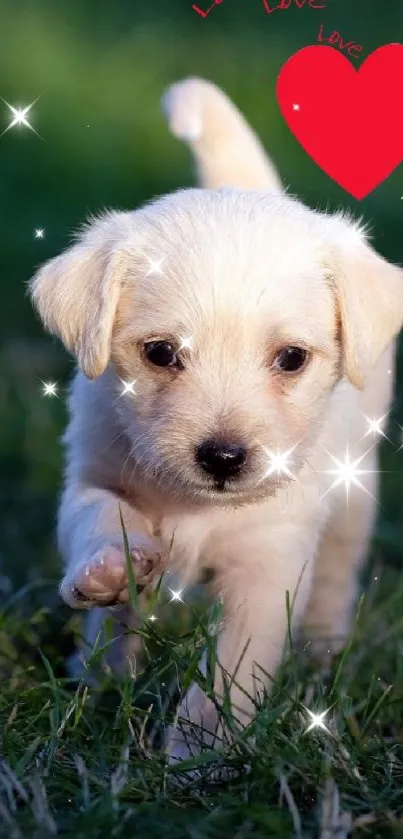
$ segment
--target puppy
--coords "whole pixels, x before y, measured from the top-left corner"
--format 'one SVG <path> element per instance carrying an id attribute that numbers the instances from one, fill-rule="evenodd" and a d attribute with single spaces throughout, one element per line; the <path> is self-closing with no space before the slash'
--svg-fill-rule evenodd
<path id="1" fill-rule="evenodd" d="M 67 450 L 66 482 L 59 513 L 58 537 L 66 568 L 60 594 L 71 607 L 96 609 L 88 637 L 94 636 L 105 606 L 129 601 L 120 513 L 121 508 L 138 583 L 147 584 L 162 557 L 172 571 L 180 574 L 185 587 L 200 578 L 203 568 L 213 571 L 212 595 L 222 594 L 225 619 L 218 643 L 217 694 L 223 693 L 223 671 L 231 677 L 231 700 L 239 721 L 248 722 L 265 673 L 274 674 L 282 653 L 287 628 L 286 593 L 290 594 L 294 626 L 303 625 L 312 639 L 332 637 L 339 646 L 349 633 L 357 589 L 357 573 L 367 552 L 377 503 L 377 444 L 368 434 L 368 418 L 379 418 L 389 411 L 393 380 L 393 340 L 403 323 L 403 277 L 401 269 L 388 263 L 372 249 L 361 226 L 346 217 L 315 212 L 282 192 L 278 176 L 254 134 L 224 94 L 211 84 L 194 78 L 172 87 L 163 103 L 172 132 L 187 141 L 195 157 L 201 189 L 188 189 L 161 198 L 134 212 L 111 212 L 88 224 L 74 245 L 40 269 L 31 284 L 32 298 L 47 328 L 60 337 L 79 364 L 70 399 L 71 420 L 65 438 Z M 217 708 L 193 685 L 179 712 L 214 735 L 217 724 Z M 171 734 L 172 759 L 182 757 L 190 747 L 186 728 Z M 124 657 L 134 656 L 136 650 L 125 648 Z"/>

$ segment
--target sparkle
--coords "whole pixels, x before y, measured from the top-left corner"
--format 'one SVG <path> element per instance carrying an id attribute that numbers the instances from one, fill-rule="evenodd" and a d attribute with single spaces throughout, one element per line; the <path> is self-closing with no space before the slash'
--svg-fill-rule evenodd
<path id="1" fill-rule="evenodd" d="M 317 728 L 324 730 L 329 734 L 329 730 L 325 724 L 325 719 L 328 713 L 329 709 L 318 713 L 305 708 L 305 710 L 310 720 L 308 727 L 306 729 L 306 733 Z"/>
<path id="2" fill-rule="evenodd" d="M 179 602 L 183 603 L 184 602 L 182 598 L 183 589 L 177 590 L 169 589 L 169 592 L 170 590 L 172 596 L 170 602 Z"/>
<path id="3" fill-rule="evenodd" d="M 136 380 L 130 381 L 132 382 L 127 382 L 121 379 L 120 380 L 123 386 L 123 389 L 121 393 L 122 396 L 127 395 L 134 395 L 135 397 L 136 393 L 134 387 Z"/>
<path id="4" fill-rule="evenodd" d="M 190 338 L 181 338 L 181 344 L 178 349 L 178 351 L 182 350 L 183 349 L 192 349 L 192 341 L 193 341 L 192 337 L 188 337 Z"/>
<path id="5" fill-rule="evenodd" d="M 151 622 L 153 622 L 157 620 L 157 619 L 156 615 L 152 614 L 151 614 L 148 619 Z"/>
<path id="6" fill-rule="evenodd" d="M 364 436 L 368 436 L 369 434 L 381 436 L 388 440 L 386 435 L 383 430 L 382 425 L 384 421 L 388 414 L 384 414 L 384 415 L 377 419 L 372 419 L 364 415 L 368 423 L 368 428 Z"/>
<path id="7" fill-rule="evenodd" d="M 292 109 L 293 107 L 293 111 L 299 111 L 300 109 L 300 105 L 298 104 L 293 104 Z"/>
<path id="8" fill-rule="evenodd" d="M 42 228 L 38 228 L 34 230 L 34 237 L 37 239 L 43 239 L 45 234 L 44 228 L 43 230 Z"/>
<path id="9" fill-rule="evenodd" d="M 150 266 L 148 271 L 146 275 L 147 276 L 154 274 L 163 274 L 163 271 L 161 270 L 161 266 L 164 261 L 165 257 L 163 257 L 158 260 L 153 260 L 149 258 L 148 259 L 149 266 Z"/>
<path id="10" fill-rule="evenodd" d="M 11 105 L 3 99 L 2 101 L 7 105 L 12 116 L 12 120 L 4 131 L 3 131 L 1 136 L 15 126 L 21 126 L 26 127 L 38 136 L 38 134 L 31 124 L 28 118 L 31 109 L 37 100 L 24 107 L 15 107 Z"/>
<path id="11" fill-rule="evenodd" d="M 49 397 L 57 396 L 57 383 L 51 382 L 42 382 L 43 386 L 43 395 Z"/>
<path id="12" fill-rule="evenodd" d="M 354 460 L 351 460 L 347 446 L 344 461 L 334 457 L 331 453 L 327 452 L 335 464 L 337 468 L 332 470 L 324 470 L 324 474 L 335 475 L 335 480 L 322 497 L 335 488 L 344 483 L 346 490 L 346 496 L 348 501 L 350 489 L 352 485 L 361 489 L 372 498 L 373 497 L 367 490 L 360 480 L 360 476 L 373 473 L 377 470 L 367 470 L 358 468 L 368 453 L 369 449 L 362 455 Z"/>
<path id="13" fill-rule="evenodd" d="M 272 451 L 263 446 L 264 450 L 268 457 L 269 461 L 268 469 L 264 475 L 262 480 L 272 475 L 283 476 L 289 477 L 295 480 L 295 477 L 289 468 L 292 460 L 291 456 L 296 447 L 295 446 L 282 453 L 277 448 L 277 452 Z"/>
<path id="14" fill-rule="evenodd" d="M 400 430 L 401 444 L 397 450 L 397 454 L 398 453 L 403 449 L 403 427 L 399 424 L 397 423 Z"/>

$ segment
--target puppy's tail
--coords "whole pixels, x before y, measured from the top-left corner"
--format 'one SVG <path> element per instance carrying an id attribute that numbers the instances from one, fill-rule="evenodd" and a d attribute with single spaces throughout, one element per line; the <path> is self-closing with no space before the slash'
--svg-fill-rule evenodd
<path id="1" fill-rule="evenodd" d="M 226 95 L 212 83 L 196 78 L 189 78 L 170 87 L 165 93 L 162 100 L 162 107 L 167 119 L 170 130 L 175 136 L 187 142 L 194 156 L 200 185 L 207 188 L 216 188 L 230 186 L 248 189 L 261 188 L 281 192 L 282 186 L 276 170 L 267 156 L 259 140 L 239 111 Z"/>

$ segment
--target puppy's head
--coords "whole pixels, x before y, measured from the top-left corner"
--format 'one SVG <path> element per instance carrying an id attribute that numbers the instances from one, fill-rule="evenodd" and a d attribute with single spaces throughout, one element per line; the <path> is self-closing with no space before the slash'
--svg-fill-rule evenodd
<path id="1" fill-rule="evenodd" d="M 234 504 L 250 501 L 275 491 L 280 473 L 287 479 L 287 468 L 279 469 L 278 457 L 292 452 L 292 473 L 301 465 L 322 424 L 334 386 L 344 377 L 359 389 L 403 321 L 403 285 L 401 269 L 387 263 L 369 247 L 361 230 L 346 219 L 315 213 L 288 197 L 236 191 L 189 190 L 165 197 L 135 213 L 111 213 L 88 227 L 76 245 L 45 265 L 31 282 L 32 297 L 47 327 L 61 337 L 88 378 L 97 378 L 108 368 L 116 383 L 115 409 L 124 425 L 137 463 L 136 474 L 158 485 L 164 492 L 176 492 L 183 500 Z"/>

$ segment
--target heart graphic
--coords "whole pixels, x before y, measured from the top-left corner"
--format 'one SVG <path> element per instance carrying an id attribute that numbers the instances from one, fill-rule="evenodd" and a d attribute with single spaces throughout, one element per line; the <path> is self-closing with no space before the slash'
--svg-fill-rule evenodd
<path id="1" fill-rule="evenodd" d="M 389 44 L 373 51 L 357 71 L 346 57 L 330 46 L 316 45 L 300 49 L 282 66 L 277 83 L 277 97 L 280 109 L 289 128 L 309 156 L 339 185 L 358 200 L 362 199 L 388 177 L 403 159 L 403 108 L 401 92 L 403 85 L 403 44 Z"/>

